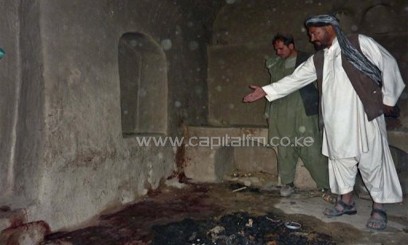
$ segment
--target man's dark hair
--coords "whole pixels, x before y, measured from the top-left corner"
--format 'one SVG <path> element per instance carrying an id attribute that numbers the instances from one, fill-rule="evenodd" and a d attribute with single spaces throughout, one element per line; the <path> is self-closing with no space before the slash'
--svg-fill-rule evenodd
<path id="1" fill-rule="evenodd" d="M 292 35 L 288 34 L 277 33 L 273 38 L 272 41 L 273 46 L 277 41 L 281 41 L 282 42 L 287 46 L 290 44 L 294 44 L 292 45 L 296 44 L 294 43 L 294 39 Z"/>

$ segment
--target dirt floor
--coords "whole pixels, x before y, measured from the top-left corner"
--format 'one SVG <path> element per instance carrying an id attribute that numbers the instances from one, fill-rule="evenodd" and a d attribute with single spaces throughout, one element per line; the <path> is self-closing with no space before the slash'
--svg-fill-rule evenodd
<path id="1" fill-rule="evenodd" d="M 309 191 L 298 192 L 290 198 L 280 198 L 278 188 L 266 191 L 243 186 L 236 183 L 225 183 L 221 184 L 189 184 L 179 188 L 164 186 L 135 203 L 119 209 L 107 211 L 96 219 L 85 226 L 71 231 L 60 231 L 48 235 L 42 244 L 76 244 L 80 245 L 93 244 L 103 245 L 118 244 L 130 245 L 139 244 L 237 244 L 388 244 L 405 244 L 408 239 L 408 225 L 407 210 L 405 206 L 397 206 L 398 211 L 403 213 L 399 216 L 389 215 L 389 219 L 397 224 L 400 229 L 389 227 L 384 232 L 373 232 L 368 230 L 355 219 L 359 214 L 328 222 L 319 215 L 324 207 L 331 206 L 320 198 Z M 368 206 L 363 202 L 358 205 L 362 208 Z M 365 214 L 364 219 L 369 218 Z"/>
<path id="2" fill-rule="evenodd" d="M 234 183 L 225 183 L 221 184 L 188 184 L 179 188 L 164 186 L 135 203 L 124 207 L 119 210 L 106 212 L 86 226 L 70 231 L 60 231 L 48 235 L 42 244 L 102 244 L 106 245 L 113 244 L 224 244 L 405 244 L 408 238 L 408 222 L 407 217 L 390 217 L 406 228 L 399 231 L 392 228 L 387 232 L 371 232 L 367 230 L 357 228 L 352 224 L 341 222 L 325 222 L 313 215 L 306 215 L 308 209 L 319 209 L 323 206 L 329 205 L 319 197 L 313 196 L 311 191 L 299 192 L 289 199 L 279 197 L 279 189 L 264 191 Z M 299 205 L 304 206 L 303 212 L 293 213 Z"/>

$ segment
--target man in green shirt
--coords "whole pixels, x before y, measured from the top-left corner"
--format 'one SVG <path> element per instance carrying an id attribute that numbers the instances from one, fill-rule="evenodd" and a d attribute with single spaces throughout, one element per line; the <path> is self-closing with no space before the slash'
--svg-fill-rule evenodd
<path id="1" fill-rule="evenodd" d="M 311 84 L 281 99 L 271 102 L 267 102 L 265 113 L 268 123 L 269 128 L 268 133 L 268 138 L 270 145 L 277 146 L 277 155 L 279 174 L 283 185 L 280 191 L 281 196 L 286 197 L 291 195 L 295 190 L 294 182 L 296 167 L 299 158 L 301 159 L 316 183 L 318 188 L 322 193 L 324 200 L 334 202 L 335 197 L 329 193 L 328 164 L 327 158 L 321 154 L 322 137 L 319 132 L 318 121 L 318 91 L 314 84 Z M 303 63 L 310 55 L 299 51 L 295 47 L 294 40 L 291 35 L 276 34 L 272 41 L 277 57 L 273 57 L 266 60 L 266 66 L 269 71 L 271 79 L 271 84 L 292 73 L 296 67 Z M 308 146 L 304 145 L 296 145 L 296 139 L 306 138 L 313 139 L 313 144 Z M 278 144 L 282 138 L 290 139 L 290 144 Z"/>

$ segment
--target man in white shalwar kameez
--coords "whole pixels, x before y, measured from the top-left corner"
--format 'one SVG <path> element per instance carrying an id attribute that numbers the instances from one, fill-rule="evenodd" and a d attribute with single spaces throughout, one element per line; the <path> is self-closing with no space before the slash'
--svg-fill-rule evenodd
<path id="1" fill-rule="evenodd" d="M 372 39 L 363 35 L 357 35 L 361 52 L 352 48 L 339 27 L 338 21 L 335 17 L 327 15 L 310 17 L 306 22 L 311 42 L 324 48 L 324 58 L 321 87 L 321 114 L 324 123 L 322 153 L 329 158 L 329 174 L 331 191 L 342 196 L 335 206 L 324 211 L 326 217 L 333 217 L 345 214 L 351 215 L 357 212 L 352 194 L 358 169 L 360 170 L 363 180 L 373 200 L 373 207 L 371 215 L 367 223 L 368 228 L 376 230 L 386 229 L 387 217 L 383 204 L 402 202 L 402 191 L 388 145 L 384 116 L 382 112 L 374 118 L 368 119 L 362 100 L 357 93 L 342 64 L 344 57 L 359 71 L 374 79 L 371 80 L 381 83 L 382 101 L 385 110 L 390 110 L 396 103 L 405 86 L 395 60 L 388 51 Z M 317 67 L 312 56 L 295 70 L 292 74 L 272 84 L 261 87 L 250 85 L 253 91 L 243 98 L 243 102 L 252 102 L 264 97 L 270 101 L 281 98 L 316 80 L 317 76 Z"/>

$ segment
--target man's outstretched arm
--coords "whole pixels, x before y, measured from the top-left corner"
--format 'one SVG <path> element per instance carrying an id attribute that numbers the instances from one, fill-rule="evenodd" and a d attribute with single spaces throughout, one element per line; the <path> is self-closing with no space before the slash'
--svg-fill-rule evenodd
<path id="1" fill-rule="evenodd" d="M 269 101 L 272 101 L 283 97 L 299 89 L 316 80 L 316 73 L 313 61 L 313 56 L 299 66 L 291 75 L 287 76 L 276 82 L 260 87 L 255 85 L 251 85 L 250 88 L 254 90 L 243 98 L 243 102 L 253 102 L 260 99 L 264 97 Z"/>

